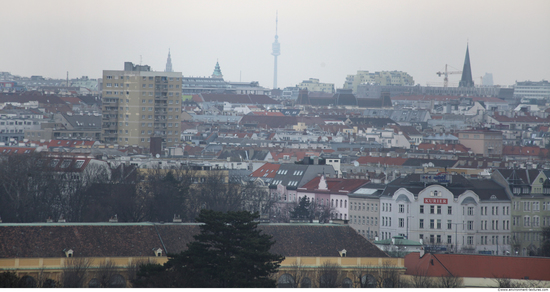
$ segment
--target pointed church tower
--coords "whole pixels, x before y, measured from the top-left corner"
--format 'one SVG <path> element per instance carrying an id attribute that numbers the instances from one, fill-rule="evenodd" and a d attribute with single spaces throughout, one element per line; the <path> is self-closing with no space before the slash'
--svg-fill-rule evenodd
<path id="1" fill-rule="evenodd" d="M 459 87 L 474 87 L 474 84 L 472 76 L 471 69 L 469 53 L 469 47 L 467 44 L 467 49 L 463 68 L 461 81 L 459 83 Z"/>
<path id="2" fill-rule="evenodd" d="M 169 52 L 167 60 L 165 72 L 173 72 L 171 58 L 170 50 L 169 48 Z"/>
<path id="3" fill-rule="evenodd" d="M 216 62 L 218 63 L 216 63 L 214 71 L 212 75 L 212 78 L 223 78 L 223 77 L 218 61 Z"/>

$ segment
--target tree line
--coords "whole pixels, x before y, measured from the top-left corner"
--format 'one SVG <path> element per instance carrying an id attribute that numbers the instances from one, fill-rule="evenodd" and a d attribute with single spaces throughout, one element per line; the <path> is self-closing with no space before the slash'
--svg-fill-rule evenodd
<path id="1" fill-rule="evenodd" d="M 112 170 L 102 165 L 89 164 L 83 172 L 69 172 L 53 171 L 45 162 L 45 155 L 37 154 L 28 155 L 14 155 L 4 157 L 0 162 L 0 217 L 3 222 L 45 222 L 50 217 L 55 223 L 60 217 L 69 222 L 104 222 L 116 215 L 118 220 L 124 222 L 141 222 L 145 221 L 162 222 L 170 222 L 176 217 L 181 218 L 182 222 L 194 222 L 201 209 L 208 209 L 222 212 L 243 210 L 267 214 L 274 203 L 266 189 L 260 187 L 246 177 L 227 177 L 227 171 L 216 170 L 208 171 L 199 171 L 188 169 L 154 169 L 140 170 L 133 166 L 121 166 Z"/>

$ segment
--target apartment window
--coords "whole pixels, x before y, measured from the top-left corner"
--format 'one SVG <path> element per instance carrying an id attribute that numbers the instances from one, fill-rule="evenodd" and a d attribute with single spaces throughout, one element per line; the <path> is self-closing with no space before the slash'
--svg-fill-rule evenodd
<path id="1" fill-rule="evenodd" d="M 404 213 L 404 204 L 399 204 L 399 213 Z"/>
<path id="2" fill-rule="evenodd" d="M 540 202 L 533 202 L 533 211 L 537 212 L 540 211 Z"/>
<path id="3" fill-rule="evenodd" d="M 399 227 L 404 227 L 404 218 L 399 218 Z"/>
<path id="4" fill-rule="evenodd" d="M 422 229 L 424 228 L 424 219 L 419 219 L 419 228 Z"/>
<path id="5" fill-rule="evenodd" d="M 447 237 L 447 244 L 452 244 L 452 237 L 453 236 L 449 235 Z"/>
<path id="6" fill-rule="evenodd" d="M 447 208 L 448 212 L 447 211 L 448 215 L 452 215 L 452 206 L 448 206 Z"/>
<path id="7" fill-rule="evenodd" d="M 435 237 L 432 233 L 430 236 L 430 243 L 433 244 L 434 243 L 434 239 Z"/>
<path id="8" fill-rule="evenodd" d="M 435 214 L 435 206 L 434 205 L 430 205 L 430 214 Z"/>
<path id="9" fill-rule="evenodd" d="M 436 239 L 437 239 L 436 243 L 441 243 L 441 235 L 437 235 Z"/>
<path id="10" fill-rule="evenodd" d="M 437 206 L 437 214 L 442 214 L 442 206 Z"/>
<path id="11" fill-rule="evenodd" d="M 452 229 L 452 221 L 451 220 L 447 220 L 447 229 Z"/>
<path id="12" fill-rule="evenodd" d="M 468 236 L 467 239 L 467 244 L 469 245 L 473 245 L 473 236 Z"/>
<path id="13" fill-rule="evenodd" d="M 473 230 L 474 225 L 474 221 L 469 221 L 468 220 L 467 225 L 468 230 Z"/>
<path id="14" fill-rule="evenodd" d="M 468 215 L 470 216 L 474 215 L 474 207 L 468 207 Z"/>
<path id="15" fill-rule="evenodd" d="M 424 205 L 420 205 L 420 214 L 424 214 Z"/>
<path id="16" fill-rule="evenodd" d="M 530 203 L 532 202 L 523 202 L 523 211 L 530 211 Z"/>
<path id="17" fill-rule="evenodd" d="M 442 228 L 442 224 L 441 219 L 437 219 L 437 229 L 441 229 Z"/>
<path id="18" fill-rule="evenodd" d="M 435 227 L 435 220 L 434 219 L 430 219 L 430 229 L 434 229 Z"/>

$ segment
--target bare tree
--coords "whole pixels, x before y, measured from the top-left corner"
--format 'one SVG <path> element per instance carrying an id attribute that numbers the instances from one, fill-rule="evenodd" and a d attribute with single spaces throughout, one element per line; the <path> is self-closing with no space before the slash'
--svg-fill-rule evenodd
<path id="1" fill-rule="evenodd" d="M 286 270 L 288 274 L 289 274 L 293 277 L 294 281 L 294 287 L 292 288 L 298 288 L 302 282 L 304 278 L 310 278 L 312 273 L 311 271 L 307 269 L 300 263 L 300 264 L 296 261 L 288 268 L 290 269 Z"/>
<path id="2" fill-rule="evenodd" d="M 431 288 L 435 287 L 435 284 L 432 278 L 427 276 L 427 271 L 420 272 L 422 271 L 418 270 L 417 270 L 416 274 L 415 274 L 411 277 L 410 286 L 413 288 Z"/>
<path id="3" fill-rule="evenodd" d="M 341 286 L 342 278 L 342 271 L 340 265 L 326 261 L 317 269 L 317 283 L 319 288 L 336 288 Z"/>
<path id="4" fill-rule="evenodd" d="M 497 288 L 543 288 L 544 286 L 541 281 L 535 281 L 531 280 L 523 281 L 513 280 L 508 277 L 500 276 L 493 276 Z"/>
<path id="5" fill-rule="evenodd" d="M 87 277 L 90 264 L 87 258 L 68 258 L 65 263 L 65 266 L 62 272 L 61 277 L 61 283 L 63 287 L 68 288 L 80 288 L 84 287 L 84 283 Z"/>
<path id="6" fill-rule="evenodd" d="M 463 279 L 457 276 L 456 276 L 449 273 L 447 275 L 443 275 L 437 279 L 435 283 L 436 287 L 441 288 L 458 288 L 463 287 Z"/>
<path id="7" fill-rule="evenodd" d="M 117 274 L 117 268 L 115 264 L 113 262 L 109 261 L 104 261 L 102 262 L 101 262 L 96 272 L 95 273 L 95 278 L 99 280 L 100 286 L 102 288 L 110 288 L 111 286 L 111 282 L 114 275 Z"/>

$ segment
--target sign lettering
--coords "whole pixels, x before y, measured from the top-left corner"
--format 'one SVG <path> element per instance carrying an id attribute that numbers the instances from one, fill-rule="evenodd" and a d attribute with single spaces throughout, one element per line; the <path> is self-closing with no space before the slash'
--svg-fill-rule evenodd
<path id="1" fill-rule="evenodd" d="M 448 199 L 444 198 L 424 198 L 424 203 L 429 204 L 448 204 Z"/>

